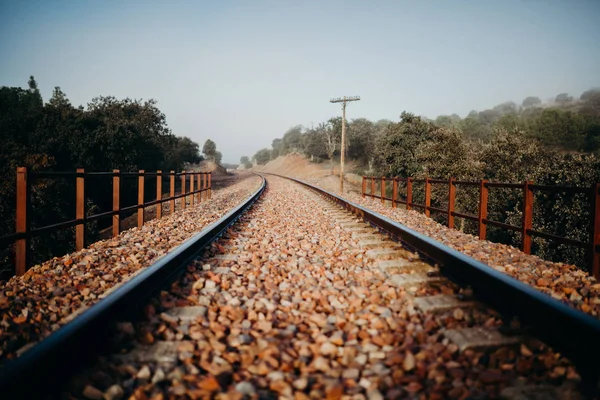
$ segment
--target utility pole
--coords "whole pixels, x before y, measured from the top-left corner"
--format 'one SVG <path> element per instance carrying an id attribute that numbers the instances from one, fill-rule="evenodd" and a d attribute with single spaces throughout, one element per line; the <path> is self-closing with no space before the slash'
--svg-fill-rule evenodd
<path id="1" fill-rule="evenodd" d="M 342 133 L 341 144 L 340 167 L 340 193 L 343 194 L 344 176 L 345 147 L 345 143 L 346 129 L 345 125 L 346 115 L 346 107 L 348 102 L 361 100 L 359 96 L 351 96 L 349 97 L 345 96 L 341 98 L 334 98 L 329 101 L 332 103 L 342 103 Z"/>

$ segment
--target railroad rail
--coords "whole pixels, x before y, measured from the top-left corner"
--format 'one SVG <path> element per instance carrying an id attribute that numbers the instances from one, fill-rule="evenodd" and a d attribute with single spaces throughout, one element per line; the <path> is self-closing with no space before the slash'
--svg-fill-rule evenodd
<path id="1" fill-rule="evenodd" d="M 584 380 L 592 386 L 597 385 L 598 368 L 592 364 L 600 355 L 600 321 L 555 300 L 522 283 L 431 239 L 378 214 L 329 192 L 300 180 L 273 174 L 268 174 L 289 179 L 338 205 L 344 210 L 340 215 L 350 212 L 356 217 L 424 256 L 438 265 L 441 274 L 460 284 L 471 288 L 476 299 L 485 303 L 507 317 L 517 317 L 540 338 L 570 359 L 577 367 Z M 222 235 L 262 194 L 267 186 L 263 176 L 263 184 L 247 201 L 142 272 L 20 357 L 0 367 L 0 393 L 14 394 L 11 398 L 31 398 L 32 394 L 47 393 L 49 387 L 58 387 L 80 365 L 95 353 L 105 341 L 113 322 L 135 309 L 153 294 L 178 277 L 190 262 L 202 249 Z M 425 276 L 425 280 L 436 277 L 434 273 Z M 356 233 L 364 232 L 364 228 L 356 227 Z M 334 209 L 329 214 L 338 215 Z"/>

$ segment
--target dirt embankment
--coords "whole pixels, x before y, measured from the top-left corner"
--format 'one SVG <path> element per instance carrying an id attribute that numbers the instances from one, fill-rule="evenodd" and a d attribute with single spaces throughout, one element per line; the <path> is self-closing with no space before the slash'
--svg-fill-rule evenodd
<path id="1" fill-rule="evenodd" d="M 333 172 L 330 162 L 314 163 L 299 153 L 292 153 L 277 158 L 264 165 L 260 165 L 252 168 L 250 171 L 275 173 L 300 179 L 313 181 L 317 180 L 319 185 L 327 190 L 339 192 L 339 163 L 334 163 Z M 355 192 L 360 193 L 361 187 L 361 176 L 351 173 L 345 172 L 344 193 Z M 352 162 L 345 163 L 345 171 L 353 171 L 357 166 Z"/>

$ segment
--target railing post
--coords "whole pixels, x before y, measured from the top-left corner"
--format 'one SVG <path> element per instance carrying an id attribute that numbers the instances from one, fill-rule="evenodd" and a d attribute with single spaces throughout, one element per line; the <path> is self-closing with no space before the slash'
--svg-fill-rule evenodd
<path id="1" fill-rule="evenodd" d="M 455 182 L 455 178 L 451 177 L 449 180 L 449 184 L 448 207 L 448 214 L 447 218 L 448 222 L 448 227 L 452 229 L 454 228 L 454 216 L 453 214 L 455 210 L 456 188 Z"/>
<path id="2" fill-rule="evenodd" d="M 208 189 L 207 191 L 208 182 L 207 173 L 203 173 L 203 189 L 205 189 L 205 200 L 209 199 L 208 198 Z"/>
<path id="3" fill-rule="evenodd" d="M 114 169 L 113 172 L 113 218 L 112 229 L 113 237 L 118 237 L 120 230 L 120 172 L 118 169 Z"/>
<path id="4" fill-rule="evenodd" d="M 202 203 L 202 172 L 199 172 L 197 177 L 196 175 L 196 181 L 198 188 L 199 192 L 198 193 L 198 203 Z"/>
<path id="5" fill-rule="evenodd" d="M 600 183 L 597 183 L 592 186 L 591 206 L 592 204 L 592 224 L 590 246 L 591 244 L 590 258 L 591 262 L 590 263 L 591 268 L 590 271 L 596 280 L 600 280 L 600 254 L 597 247 L 600 246 Z"/>
<path id="6" fill-rule="evenodd" d="M 533 211 L 533 192 L 531 188 L 533 182 L 529 181 L 525 181 L 523 185 L 523 203 L 522 226 L 522 251 L 526 254 L 531 254 L 531 247 L 532 243 L 531 236 L 528 232 L 532 227 Z"/>
<path id="7" fill-rule="evenodd" d="M 138 205 L 137 214 L 138 224 L 138 228 L 142 228 L 144 224 L 144 185 L 145 181 L 144 170 L 139 170 L 138 177 Z"/>
<path id="8" fill-rule="evenodd" d="M 364 175 L 362 178 L 362 188 L 361 192 L 362 198 L 365 198 L 366 188 L 366 179 Z"/>
<path id="9" fill-rule="evenodd" d="M 488 193 L 487 180 L 480 180 L 480 196 L 478 218 L 478 222 L 479 240 L 485 240 L 487 232 L 486 231 L 487 226 L 484 219 L 487 219 L 488 197 Z"/>
<path id="10" fill-rule="evenodd" d="M 393 185 L 392 194 L 392 208 L 396 208 L 397 206 L 397 202 L 396 204 L 398 193 L 398 179 L 399 178 L 396 177 L 392 178 Z"/>
<path id="11" fill-rule="evenodd" d="M 191 205 L 193 206 L 195 203 L 194 183 L 195 174 L 193 171 L 190 175 L 190 181 Z"/>
<path id="12" fill-rule="evenodd" d="M 381 179 L 381 203 L 384 204 L 385 204 L 385 190 L 386 184 L 385 177 L 382 176 Z"/>
<path id="13" fill-rule="evenodd" d="M 208 174 L 208 198 L 211 199 L 212 195 L 212 174 L 210 171 Z"/>
<path id="14" fill-rule="evenodd" d="M 371 198 L 374 199 L 375 197 L 375 184 L 374 177 L 371 177 Z"/>
<path id="15" fill-rule="evenodd" d="M 29 188 L 27 176 L 27 167 L 17 167 L 16 186 L 16 233 L 21 233 L 25 235 L 23 239 L 18 239 L 15 243 L 15 273 L 19 276 L 25 274 L 27 267 L 29 244 L 29 224 L 27 212 L 29 207 Z"/>
<path id="16" fill-rule="evenodd" d="M 431 187 L 430 178 L 428 177 L 426 178 L 425 179 L 425 214 L 428 218 L 430 215 L 431 195 Z"/>
<path id="17" fill-rule="evenodd" d="M 411 204 L 412 206 L 412 189 L 413 179 L 412 177 L 408 177 L 407 180 L 407 189 L 406 204 L 406 208 L 407 210 L 411 210 L 412 209 Z"/>
<path id="18" fill-rule="evenodd" d="M 182 210 L 184 210 L 186 206 L 186 196 L 185 196 L 187 192 L 186 191 L 186 171 L 182 171 L 181 174 L 181 195 L 182 193 L 181 202 L 181 206 Z"/>
<path id="19" fill-rule="evenodd" d="M 158 219 L 162 218 L 162 172 L 161 170 L 157 170 L 156 192 L 156 199 L 158 202 L 156 206 L 156 218 Z"/>
<path id="20" fill-rule="evenodd" d="M 82 221 L 76 225 L 76 251 L 82 250 L 85 246 L 85 198 L 84 194 L 85 188 L 85 184 L 84 169 L 79 168 L 76 172 L 77 172 L 76 179 L 76 214 L 75 218 Z"/>
<path id="21" fill-rule="evenodd" d="M 170 215 L 173 215 L 175 211 L 175 198 L 174 200 L 175 194 L 175 171 L 171 170 L 170 173 L 170 203 L 169 201 L 170 207 Z"/>

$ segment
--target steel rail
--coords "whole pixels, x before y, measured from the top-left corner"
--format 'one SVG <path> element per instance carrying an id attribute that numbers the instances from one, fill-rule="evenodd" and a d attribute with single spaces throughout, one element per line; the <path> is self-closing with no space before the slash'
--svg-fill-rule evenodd
<path id="1" fill-rule="evenodd" d="M 275 174 L 270 174 L 294 181 L 328 198 L 364 220 L 433 260 L 439 264 L 441 273 L 459 284 L 471 287 L 477 299 L 485 303 L 506 317 L 518 317 L 526 329 L 530 329 L 536 336 L 568 358 L 575 364 L 584 381 L 597 386 L 600 372 L 597 362 L 600 357 L 600 320 L 567 305 L 487 265 L 380 214 L 345 199 L 337 195 L 298 179 Z"/>
<path id="2" fill-rule="evenodd" d="M 58 389 L 70 378 L 72 373 L 92 357 L 98 354 L 98 350 L 105 346 L 115 322 L 137 309 L 139 305 L 166 285 L 171 283 L 204 248 L 222 235 L 262 194 L 266 187 L 266 180 L 262 177 L 262 183 L 259 189 L 252 194 L 250 198 L 158 260 L 71 321 L 34 346 L 19 357 L 0 366 L 0 397 L 8 399 L 25 398 L 43 398 L 54 390 Z"/>

